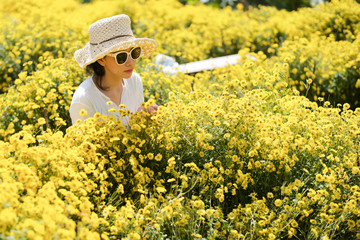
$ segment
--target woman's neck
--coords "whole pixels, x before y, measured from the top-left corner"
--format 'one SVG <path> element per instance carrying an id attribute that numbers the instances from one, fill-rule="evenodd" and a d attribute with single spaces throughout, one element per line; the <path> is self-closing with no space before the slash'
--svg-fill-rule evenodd
<path id="1" fill-rule="evenodd" d="M 103 77 L 94 76 L 93 79 L 94 82 L 98 89 L 105 95 L 110 98 L 111 101 L 117 105 L 120 105 L 121 103 L 121 98 L 123 91 L 124 83 L 123 79 L 122 79 L 118 81 L 109 82 L 105 82 Z"/>
<path id="2" fill-rule="evenodd" d="M 101 82 L 101 86 L 104 87 L 102 88 L 107 90 L 105 91 L 117 91 L 122 90 L 122 89 L 124 85 L 124 80 L 121 78 L 119 78 L 110 74 L 106 74 L 102 76 L 100 80 Z"/>

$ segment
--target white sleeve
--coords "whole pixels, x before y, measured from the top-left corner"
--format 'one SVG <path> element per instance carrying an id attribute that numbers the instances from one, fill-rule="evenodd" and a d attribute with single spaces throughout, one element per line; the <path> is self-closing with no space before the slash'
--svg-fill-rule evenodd
<path id="1" fill-rule="evenodd" d="M 144 98 L 143 85 L 141 77 L 139 75 L 139 85 L 138 89 L 140 90 L 138 90 L 139 98 L 140 103 L 144 102 Z"/>
<path id="2" fill-rule="evenodd" d="M 69 110 L 71 119 L 72 121 L 73 126 L 79 118 L 80 119 L 83 121 L 87 118 L 92 117 L 95 113 L 90 107 L 84 104 L 80 103 L 72 103 Z M 81 117 L 80 112 L 83 108 L 87 113 L 86 115 L 82 116 Z"/>

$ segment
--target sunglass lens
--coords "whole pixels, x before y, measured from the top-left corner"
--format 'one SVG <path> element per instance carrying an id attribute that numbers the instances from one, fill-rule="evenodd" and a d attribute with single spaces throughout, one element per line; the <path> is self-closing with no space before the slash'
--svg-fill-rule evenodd
<path id="1" fill-rule="evenodd" d="M 123 52 L 120 53 L 116 55 L 116 59 L 117 63 L 121 65 L 122 64 L 123 64 L 127 61 L 127 57 L 128 57 L 127 53 Z"/>
<path id="2" fill-rule="evenodd" d="M 141 48 L 139 47 L 134 48 L 131 52 L 131 57 L 135 60 L 139 58 L 141 54 Z"/>

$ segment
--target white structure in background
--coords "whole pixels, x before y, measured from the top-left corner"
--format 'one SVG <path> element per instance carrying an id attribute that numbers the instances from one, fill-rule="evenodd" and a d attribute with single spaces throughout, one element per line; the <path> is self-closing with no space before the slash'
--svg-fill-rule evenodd
<path id="1" fill-rule="evenodd" d="M 233 54 L 235 55 L 230 55 L 221 57 L 213 58 L 195 62 L 185 63 L 187 64 L 182 64 L 179 66 L 179 70 L 184 73 L 194 73 L 203 71 L 207 70 L 211 70 L 217 68 L 224 67 L 228 65 L 234 65 L 239 63 L 240 56 L 237 54 Z"/>
<path id="2" fill-rule="evenodd" d="M 312 5 L 310 6 L 314 6 L 320 4 L 322 4 L 326 1 L 322 0 L 311 0 L 310 4 Z"/>
<path id="3" fill-rule="evenodd" d="M 159 54 L 155 56 L 155 63 L 157 67 L 158 65 L 162 72 L 163 72 L 169 75 L 172 75 L 178 72 L 180 72 L 179 69 L 179 65 L 174 58 L 171 57 L 163 54 Z"/>
<path id="4" fill-rule="evenodd" d="M 213 69 L 223 67 L 228 65 L 232 65 L 239 64 L 240 56 L 237 54 L 220 57 L 208 59 L 200 61 L 192 62 L 184 64 L 178 64 L 175 59 L 166 55 L 160 54 L 155 57 L 156 58 L 155 63 L 156 65 L 160 66 L 162 72 L 171 75 L 178 73 L 176 72 L 189 73 L 194 73 Z M 254 56 L 247 55 L 250 59 L 256 60 Z"/>

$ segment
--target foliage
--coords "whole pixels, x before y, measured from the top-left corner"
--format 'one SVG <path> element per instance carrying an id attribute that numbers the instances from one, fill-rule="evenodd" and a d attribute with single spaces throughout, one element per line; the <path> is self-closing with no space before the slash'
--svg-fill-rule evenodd
<path id="1" fill-rule="evenodd" d="M 359 5 L 354 1 L 335 1 L 310 9 L 303 9 L 293 12 L 280 11 L 272 7 L 253 8 L 245 12 L 242 8 L 221 10 L 204 6 L 182 6 L 178 1 L 166 1 L 94 1 L 85 5 L 76 0 L 54 1 L 22 1 L 4 0 L 1 13 L 4 17 L 1 31 L 8 32 L 15 43 L 9 45 L 17 53 L 6 55 L 8 48 L 1 50 L 7 63 L 15 64 L 14 75 L 1 78 L 7 90 L 0 98 L 0 239 L 289 239 L 360 239 L 360 211 L 359 161 L 360 111 L 358 107 L 359 69 Z M 132 17 L 134 30 L 138 37 L 154 37 L 159 44 L 159 52 L 174 56 L 181 62 L 198 60 L 238 52 L 240 64 L 189 75 L 179 73 L 171 76 L 163 73 L 147 59 L 139 60 L 136 71 L 142 76 L 146 101 L 144 107 L 152 105 L 155 101 L 161 105 L 156 114 L 138 112 L 130 116 L 130 127 L 125 127 L 119 119 L 98 113 L 78 125 L 71 126 L 68 111 L 73 91 L 87 76 L 74 61 L 72 53 L 84 44 L 88 25 L 96 19 L 125 11 Z M 37 20 L 40 26 L 59 27 L 59 32 L 47 32 L 42 28 L 29 31 Z M 130 114 L 124 109 L 119 110 L 124 115 Z M 61 43 L 55 41 L 61 36 Z"/>
<path id="2" fill-rule="evenodd" d="M 28 4 L 20 6 L 12 1 L 3 0 L 1 7 L 5 17 L 1 19 L 0 36 L 1 41 L 0 46 L 0 55 L 1 59 L 0 66 L 0 93 L 6 92 L 9 85 L 13 85 L 15 80 L 21 72 L 27 73 L 29 75 L 40 67 L 45 60 L 55 58 L 60 58 L 73 52 L 72 44 L 78 40 L 79 35 L 73 33 L 77 28 L 70 29 L 55 15 L 49 16 L 47 12 L 38 13 L 38 9 L 34 10 L 35 6 Z M 58 6 L 60 5 L 52 3 L 47 7 L 54 7 L 59 11 L 63 10 Z M 16 12 L 18 15 L 9 15 L 12 11 Z M 66 6 L 71 9 L 71 4 Z"/>
<path id="3" fill-rule="evenodd" d="M 324 99 L 330 101 L 333 105 L 340 104 L 349 103 L 353 106 L 358 106 L 360 94 L 359 88 L 360 70 L 360 59 L 358 53 L 360 49 L 359 41 L 350 42 L 344 41 L 336 41 L 332 38 L 321 37 L 315 35 L 310 39 L 300 38 L 293 41 L 286 41 L 281 48 L 278 49 L 278 57 L 289 64 L 291 85 L 295 86 L 302 94 L 307 96 L 311 99 L 324 101 Z M 308 89 L 307 83 L 312 86 Z"/>
<path id="4" fill-rule="evenodd" d="M 45 63 L 41 70 L 37 70 L 33 75 L 27 76 L 26 72 L 21 73 L 19 77 L 15 82 L 18 87 L 9 89 L 9 91 L 0 98 L 1 104 L 0 114 L 1 118 L 0 122 L 1 130 L 4 137 L 15 132 L 19 132 L 21 129 L 26 128 L 37 130 L 37 128 L 45 123 L 46 128 L 65 131 L 66 127 L 70 127 L 71 123 L 69 112 L 69 108 L 72 96 L 76 88 L 80 83 L 84 77 L 84 71 L 78 69 L 74 60 L 70 61 L 59 57 L 58 59 Z M 40 119 L 44 120 L 39 122 Z"/>
<path id="5" fill-rule="evenodd" d="M 322 237 L 341 239 L 356 237 L 358 212 L 358 155 L 359 111 L 353 112 L 345 105 L 340 115 L 340 109 L 321 106 L 289 91 L 282 75 L 283 67 L 279 66 L 268 75 L 277 82 L 272 89 L 248 89 L 249 85 L 237 86 L 244 94 L 242 98 L 224 91 L 222 95 L 216 96 L 199 90 L 179 96 L 169 92 L 169 103 L 160 107 L 156 115 L 150 116 L 143 112 L 131 116 L 130 132 L 117 120 L 107 116 L 96 115 L 81 125 L 68 128 L 65 136 L 60 132 L 48 131 L 34 138 L 29 130 L 23 130 L 9 137 L 9 142 L 2 142 L 3 156 L 1 177 L 9 189 L 2 210 L 2 219 L 7 219 L 3 231 L 16 237 L 49 236 L 88 238 L 92 235 L 113 238 L 127 237 L 162 238 L 168 237 L 189 239 L 194 237 L 217 238 L 279 238 L 295 236 L 302 238 L 316 239 Z M 57 218 L 49 218 L 48 213 L 41 210 L 33 211 L 39 202 L 56 212 Z"/>
<path id="6" fill-rule="evenodd" d="M 98 1 L 82 4 L 75 0 L 57 1 L 44 0 L 43 4 L 30 0 L 23 4 L 9 0 L 4 0 L 2 17 L 0 53 L 3 60 L 0 68 L 0 81 L 3 92 L 13 85 L 21 72 L 25 72 L 30 75 L 47 60 L 60 57 L 71 58 L 75 49 L 87 41 L 87 26 L 101 17 L 124 13 L 130 14 L 135 36 L 155 38 L 159 45 L 158 52 L 174 57 L 180 64 L 209 58 L 238 53 L 239 50 L 248 49 L 252 52 L 262 52 L 269 57 L 284 55 L 301 55 L 301 49 L 289 46 L 299 41 L 312 43 L 307 47 L 309 61 L 304 63 L 291 63 L 291 68 L 296 68 L 299 75 L 292 75 L 294 86 L 300 89 L 303 85 L 299 76 L 308 75 L 313 63 L 317 61 L 316 68 L 326 70 L 329 74 L 314 74 L 317 79 L 313 78 L 314 90 L 307 96 L 312 100 L 323 97 L 335 104 L 348 102 L 354 108 L 359 106 L 357 88 L 353 94 L 350 90 L 357 86 L 358 72 L 358 59 L 356 51 L 341 53 L 329 48 L 358 48 L 359 20 L 359 5 L 355 0 L 334 1 L 311 8 L 302 8 L 297 11 L 289 12 L 272 7 L 262 6 L 244 11 L 240 4 L 236 9 L 226 8 L 221 10 L 202 5 L 183 5 L 174 0 L 169 0 L 164 5 L 162 1 L 114 1 L 108 2 Z M 327 64 L 320 56 L 337 56 L 337 64 Z M 321 45 L 325 49 L 309 49 Z M 344 66 L 341 70 L 338 66 Z M 311 57 L 315 53 L 319 54 Z"/>
<path id="7" fill-rule="evenodd" d="M 279 9 L 285 9 L 290 11 L 294 10 L 298 10 L 299 8 L 306 7 L 310 7 L 311 5 L 311 1 L 307 0 L 252 0 L 199 0 L 179 0 L 184 4 L 197 4 L 202 3 L 211 6 L 219 8 L 223 8 L 227 6 L 235 7 L 236 5 L 241 4 L 246 8 L 249 8 L 249 6 L 257 7 L 260 5 L 273 6 Z"/>

